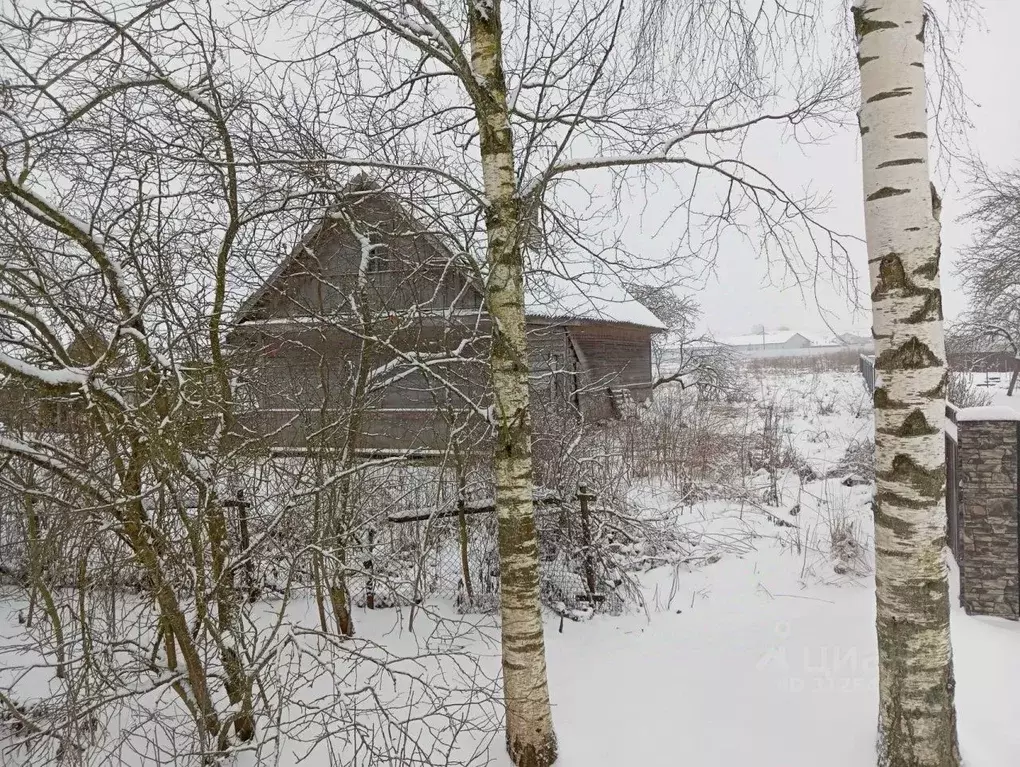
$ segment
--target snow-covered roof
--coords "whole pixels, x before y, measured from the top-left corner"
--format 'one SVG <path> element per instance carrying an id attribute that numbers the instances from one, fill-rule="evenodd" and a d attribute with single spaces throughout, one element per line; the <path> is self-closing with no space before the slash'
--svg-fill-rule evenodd
<path id="1" fill-rule="evenodd" d="M 526 282 L 525 310 L 528 316 L 565 320 L 587 320 L 628 324 L 665 331 L 666 326 L 647 308 L 631 296 L 614 277 L 587 274 L 576 277 L 568 277 L 543 272 L 530 277 Z"/>
<path id="2" fill-rule="evenodd" d="M 525 311 L 527 317 L 564 321 L 585 321 L 627 324 L 657 330 L 665 330 L 666 326 L 649 310 L 629 295 L 622 286 L 614 285 L 608 281 L 593 284 L 585 280 L 574 281 L 559 277 L 551 279 L 543 274 L 539 284 L 534 284 L 529 280 L 525 290 Z M 289 325 L 320 325 L 324 319 L 313 316 L 287 316 L 281 317 L 253 319 L 244 319 L 240 324 L 251 326 Z M 463 314 L 476 314 L 478 309 L 464 309 Z M 447 317 L 448 311 L 442 310 L 436 313 Z"/>
<path id="3" fill-rule="evenodd" d="M 962 408 L 957 411 L 957 422 L 966 421 L 1020 421 L 1020 402 L 1013 404 L 997 404 L 967 408 Z"/>

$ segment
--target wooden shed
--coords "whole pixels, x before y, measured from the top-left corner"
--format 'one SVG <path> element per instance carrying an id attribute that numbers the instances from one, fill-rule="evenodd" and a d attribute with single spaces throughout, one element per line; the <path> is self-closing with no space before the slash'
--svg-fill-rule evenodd
<path id="1" fill-rule="evenodd" d="M 332 210 L 313 228 L 241 306 L 229 339 L 242 363 L 239 380 L 249 406 L 239 415 L 239 426 L 245 433 L 266 438 L 277 452 L 298 452 L 337 442 L 356 442 L 359 453 L 434 453 L 445 449 L 453 432 L 464 445 L 484 442 L 490 426 L 484 417 L 488 383 L 486 359 L 489 319 L 484 309 L 480 269 L 415 220 L 402 200 L 362 175 L 347 187 Z M 535 422 L 538 430 L 557 418 L 584 418 L 590 422 L 618 417 L 650 396 L 652 384 L 651 337 L 664 327 L 650 311 L 608 281 L 545 276 L 529 281 L 526 307 Z"/>

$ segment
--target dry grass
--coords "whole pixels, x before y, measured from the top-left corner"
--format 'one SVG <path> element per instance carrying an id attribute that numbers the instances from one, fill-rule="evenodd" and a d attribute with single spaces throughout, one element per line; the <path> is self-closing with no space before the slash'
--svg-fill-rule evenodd
<path id="1" fill-rule="evenodd" d="M 745 366 L 747 370 L 753 374 L 772 372 L 784 372 L 788 373 L 801 372 L 807 373 L 816 372 L 842 372 L 856 370 L 859 362 L 860 352 L 856 350 L 848 349 L 824 354 L 756 359 L 748 359 Z"/>

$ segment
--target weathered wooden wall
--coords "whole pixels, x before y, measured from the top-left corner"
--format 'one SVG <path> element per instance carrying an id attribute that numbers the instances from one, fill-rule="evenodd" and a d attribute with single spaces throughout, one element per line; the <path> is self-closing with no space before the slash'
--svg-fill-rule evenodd
<path id="1" fill-rule="evenodd" d="M 242 376 L 253 410 L 238 421 L 250 434 L 263 433 L 275 446 L 299 447 L 313 437 L 319 441 L 343 438 L 354 379 L 354 363 L 360 352 L 360 343 L 338 329 L 255 325 L 234 334 L 234 342 L 247 346 L 247 370 Z M 446 325 L 420 328 L 388 336 L 389 343 L 409 354 L 454 349 L 464 337 L 474 340 L 464 348 L 464 362 L 447 362 L 432 368 L 437 375 L 414 369 L 389 347 L 375 347 L 368 359 L 370 368 L 388 370 L 381 389 L 370 391 L 364 404 L 371 413 L 360 428 L 365 449 L 438 449 L 446 446 L 449 419 L 475 421 L 468 430 L 471 443 L 478 443 L 487 428 L 479 415 L 472 415 L 464 396 L 484 407 L 488 404 L 487 331 L 484 324 L 477 329 Z M 566 415 L 576 411 L 579 376 L 564 327 L 542 324 L 529 328 L 529 361 L 532 373 L 532 396 L 535 413 Z M 543 420 L 536 417 L 537 429 L 542 429 Z M 451 382 L 457 393 L 444 383 Z M 397 380 L 385 383 L 391 375 Z"/>
<path id="2" fill-rule="evenodd" d="M 462 421 L 474 412 L 465 398 L 485 407 L 488 403 L 487 349 L 490 330 L 476 279 L 438 240 L 428 235 L 387 196 L 372 191 L 346 199 L 343 216 L 333 216 L 321 224 L 244 308 L 244 321 L 234 329 L 230 341 L 241 352 L 237 359 L 255 408 L 239 422 L 253 433 L 262 433 L 278 444 L 295 448 L 324 434 L 315 419 L 324 420 L 337 435 L 342 434 L 363 336 L 384 339 L 370 346 L 369 368 L 388 366 L 398 379 L 368 395 L 365 404 L 372 416 L 363 420 L 361 442 L 369 449 L 436 449 L 444 446 L 450 429 L 438 410 Z M 529 357 L 535 429 L 553 428 L 551 416 L 608 419 L 616 414 L 610 389 L 631 389 L 636 400 L 644 400 L 651 377 L 651 330 L 593 322 L 561 322 L 533 317 L 529 322 Z M 433 369 L 438 376 L 415 370 L 405 356 L 449 352 L 460 347 L 462 360 L 450 360 Z M 372 268 L 358 293 L 365 235 L 373 245 Z M 478 414 L 468 432 L 477 443 L 488 427 Z"/>
<path id="3" fill-rule="evenodd" d="M 626 389 L 636 402 L 644 402 L 650 394 L 650 384 L 652 379 L 651 341 L 649 331 L 626 326 L 597 323 L 570 325 L 569 334 L 577 354 L 580 358 L 581 380 L 585 396 L 581 399 L 586 418 L 596 421 L 615 417 L 617 413 L 610 390 Z"/>

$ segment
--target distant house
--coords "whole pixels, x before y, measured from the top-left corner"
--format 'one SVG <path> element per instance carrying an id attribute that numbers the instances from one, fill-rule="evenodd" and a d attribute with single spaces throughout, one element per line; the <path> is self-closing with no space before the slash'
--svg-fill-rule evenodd
<path id="1" fill-rule="evenodd" d="M 243 364 L 242 382 L 252 406 L 238 421 L 244 433 L 267 439 L 278 452 L 299 451 L 334 440 L 356 439 L 358 451 L 370 453 L 433 453 L 445 449 L 453 426 L 460 437 L 484 442 L 490 426 L 471 403 L 489 402 L 486 356 L 490 325 L 478 270 L 415 220 L 401 200 L 362 175 L 348 186 L 331 212 L 303 238 L 239 309 L 229 340 Z M 651 337 L 664 327 L 651 312 L 610 282 L 547 277 L 529 282 L 526 306 L 535 429 L 557 428 L 548 415 L 597 421 L 615 417 L 649 396 L 652 382 Z M 362 392 L 362 407 L 351 408 L 352 392 Z M 354 422 L 347 416 L 361 410 Z"/>
<path id="2" fill-rule="evenodd" d="M 762 358 L 800 356 L 823 356 L 849 351 L 868 354 L 873 348 L 873 342 L 869 335 L 854 331 L 843 333 L 815 333 L 804 331 L 781 330 L 721 339 L 718 343 L 737 355 L 752 358 Z"/>
<path id="3" fill-rule="evenodd" d="M 720 342 L 735 352 L 773 351 L 810 348 L 813 344 L 812 340 L 806 336 L 796 332 L 786 331 L 775 332 L 733 337 Z"/>
<path id="4" fill-rule="evenodd" d="M 870 331 L 864 331 L 854 330 L 856 331 L 845 332 L 837 334 L 834 340 L 841 342 L 845 346 L 855 347 L 859 346 L 873 348 L 873 338 Z"/>

